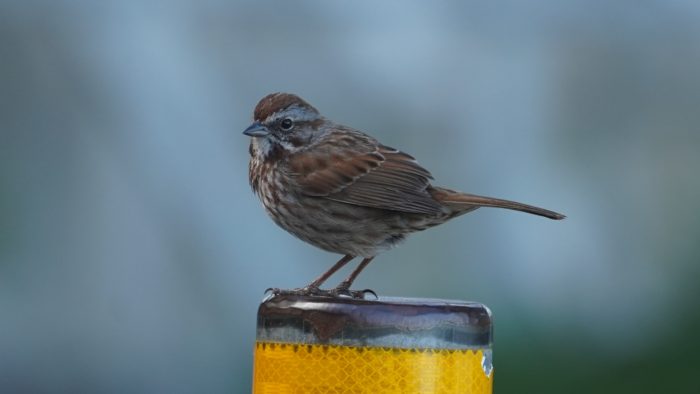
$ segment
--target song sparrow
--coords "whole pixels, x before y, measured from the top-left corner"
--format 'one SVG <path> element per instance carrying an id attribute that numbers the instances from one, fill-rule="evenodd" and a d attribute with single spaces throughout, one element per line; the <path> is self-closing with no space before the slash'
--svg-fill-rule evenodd
<path id="1" fill-rule="evenodd" d="M 284 93 L 274 93 L 263 98 L 255 107 L 253 124 L 243 132 L 251 138 L 249 172 L 250 185 L 261 200 L 267 213 L 279 226 L 299 238 L 324 250 L 345 255 L 337 263 L 306 287 L 290 291 L 296 294 L 342 294 L 359 296 L 363 293 L 350 291 L 350 287 L 358 275 L 377 254 L 398 244 L 409 234 L 435 226 L 480 207 L 497 207 L 521 211 L 557 220 L 565 218 L 562 214 L 517 202 L 463 193 L 431 185 L 432 175 L 410 155 L 382 144 L 367 134 L 324 118 L 315 108 L 296 95 Z M 320 285 L 339 269 L 357 256 L 364 258 L 355 270 L 334 289 L 328 292 L 319 289 Z"/>

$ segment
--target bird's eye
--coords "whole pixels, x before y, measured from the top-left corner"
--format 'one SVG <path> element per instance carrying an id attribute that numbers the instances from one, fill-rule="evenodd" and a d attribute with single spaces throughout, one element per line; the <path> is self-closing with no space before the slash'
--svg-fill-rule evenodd
<path id="1" fill-rule="evenodd" d="M 292 129 L 294 125 L 293 120 L 289 118 L 285 118 L 281 121 L 280 125 L 281 127 L 284 131 L 288 131 Z"/>

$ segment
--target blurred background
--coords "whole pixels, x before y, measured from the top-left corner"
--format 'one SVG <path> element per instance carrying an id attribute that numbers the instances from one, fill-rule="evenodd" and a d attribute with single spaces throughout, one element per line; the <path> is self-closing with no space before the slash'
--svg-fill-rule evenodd
<path id="1" fill-rule="evenodd" d="M 484 209 L 410 238 L 403 246 L 379 256 L 358 281 L 357 288 L 374 288 L 379 294 L 476 300 L 489 305 L 495 314 L 496 393 L 697 393 L 700 355 L 700 217 L 697 206 L 700 196 L 700 3 L 692 1 L 549 1 L 519 2 L 320 1 L 272 2 L 200 0 L 171 2 L 5 1 L 0 4 L 0 391 L 4 393 L 79 392 L 247 393 L 250 389 L 256 308 L 266 287 L 302 287 L 339 258 L 300 242 L 274 225 L 248 187 L 248 138 L 241 135 L 258 100 L 270 91 L 297 92 L 332 120 L 358 128 L 416 156 L 434 175 L 438 185 L 535 204 L 568 214 L 562 223 L 508 211 Z"/>

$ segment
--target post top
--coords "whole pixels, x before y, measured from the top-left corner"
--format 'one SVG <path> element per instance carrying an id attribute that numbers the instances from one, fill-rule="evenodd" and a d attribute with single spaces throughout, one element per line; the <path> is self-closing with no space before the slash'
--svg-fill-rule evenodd
<path id="1" fill-rule="evenodd" d="M 380 297 L 375 300 L 369 300 L 338 297 L 283 295 L 274 295 L 264 299 L 259 308 L 257 334 L 258 340 L 274 342 L 403 348 L 466 349 L 490 347 L 492 338 L 492 316 L 488 308 L 480 303 L 463 301 L 415 298 Z"/>

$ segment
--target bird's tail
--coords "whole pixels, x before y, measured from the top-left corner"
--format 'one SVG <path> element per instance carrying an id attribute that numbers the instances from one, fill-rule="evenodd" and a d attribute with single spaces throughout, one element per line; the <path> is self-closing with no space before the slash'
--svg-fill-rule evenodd
<path id="1" fill-rule="evenodd" d="M 513 201 L 458 192 L 440 187 L 433 187 L 430 191 L 434 199 L 449 207 L 458 211 L 469 211 L 481 207 L 493 207 L 509 209 L 528 213 L 545 217 L 556 220 L 564 219 L 565 215 L 553 211 Z"/>

